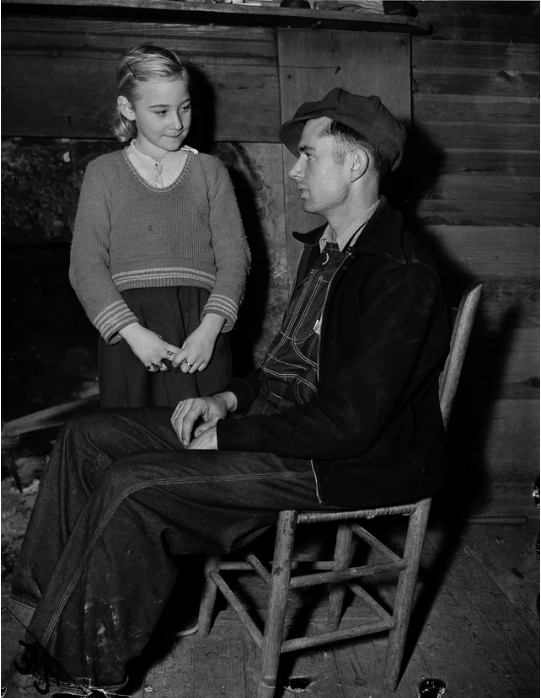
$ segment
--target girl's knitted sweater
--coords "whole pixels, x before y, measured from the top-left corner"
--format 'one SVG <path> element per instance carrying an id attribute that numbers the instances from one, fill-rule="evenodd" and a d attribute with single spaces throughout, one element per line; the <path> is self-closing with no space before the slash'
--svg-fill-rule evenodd
<path id="1" fill-rule="evenodd" d="M 89 318 L 108 343 L 120 341 L 119 330 L 137 320 L 121 296 L 125 289 L 186 285 L 207 288 L 211 294 L 202 314 L 213 312 L 226 318 L 225 331 L 232 330 L 243 294 L 250 255 L 232 185 L 225 166 L 211 155 L 190 153 L 183 171 L 173 184 L 163 189 L 151 188 L 135 170 L 122 150 L 101 156 L 90 162 L 84 176 L 75 223 L 71 252 L 70 281 Z"/>

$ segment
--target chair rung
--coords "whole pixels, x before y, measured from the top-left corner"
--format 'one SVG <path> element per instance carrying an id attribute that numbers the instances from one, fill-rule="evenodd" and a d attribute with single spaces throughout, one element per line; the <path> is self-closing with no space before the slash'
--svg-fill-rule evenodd
<path id="1" fill-rule="evenodd" d="M 403 559 L 391 550 L 384 544 L 380 540 L 376 538 L 363 527 L 356 523 L 351 523 L 350 525 L 355 534 L 361 538 L 375 550 L 379 552 L 388 559 L 397 562 Z"/>
<path id="2" fill-rule="evenodd" d="M 365 635 L 373 634 L 391 629 L 395 626 L 395 622 L 392 618 L 391 620 L 383 620 L 373 621 L 362 626 L 359 626 L 331 631 L 315 635 L 284 641 L 281 647 L 281 653 L 298 650 L 303 648 L 325 644 L 332 641 L 349 639 Z"/>
<path id="3" fill-rule="evenodd" d="M 247 561 L 253 569 L 263 580 L 268 586 L 271 582 L 271 574 L 261 562 L 254 554 L 249 554 L 246 558 Z"/>
<path id="4" fill-rule="evenodd" d="M 257 646 L 261 649 L 263 641 L 263 636 L 256 626 L 248 613 L 218 571 L 213 570 L 208 574 L 219 588 L 250 634 Z"/>
<path id="5" fill-rule="evenodd" d="M 385 572 L 399 571 L 406 568 L 407 564 L 404 560 L 399 559 L 399 561 L 395 562 L 380 563 L 351 568 L 344 570 L 336 570 L 307 575 L 302 575 L 290 578 L 290 588 L 300 588 L 320 584 L 345 582 L 349 580 L 364 576 L 378 574 Z"/>
<path id="6" fill-rule="evenodd" d="M 238 561 L 221 561 L 216 569 L 223 571 L 256 571 L 256 566 L 259 565 L 258 569 L 262 569 L 270 578 L 270 573 L 255 555 L 246 556 L 246 562 Z M 334 560 L 324 561 L 319 561 L 306 559 L 293 561 L 291 565 L 292 570 L 310 566 L 311 568 L 321 570 L 329 570 L 334 569 Z M 273 561 L 269 561 L 270 566 Z"/>
<path id="7" fill-rule="evenodd" d="M 230 571 L 253 571 L 253 566 L 249 562 L 237 561 L 220 561 L 218 567 L 215 569 Z"/>
<path id="8" fill-rule="evenodd" d="M 417 502 L 412 504 L 400 505 L 372 509 L 340 512 L 302 512 L 297 515 L 297 524 L 307 523 L 305 524 L 333 521 L 339 521 L 357 518 L 362 518 L 369 519 L 381 516 L 394 515 L 409 515 L 415 511 L 417 507 Z"/>
<path id="9" fill-rule="evenodd" d="M 378 616 L 383 620 L 392 618 L 392 617 L 379 602 L 374 599 L 360 584 L 351 583 L 347 585 L 355 595 L 359 598 Z"/>

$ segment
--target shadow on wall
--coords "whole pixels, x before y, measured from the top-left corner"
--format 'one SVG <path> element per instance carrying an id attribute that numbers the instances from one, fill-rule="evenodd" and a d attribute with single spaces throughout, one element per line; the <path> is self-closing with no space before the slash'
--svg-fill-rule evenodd
<path id="1" fill-rule="evenodd" d="M 484 460 L 487 436 L 504 367 L 514 334 L 520 322 L 520 307 L 510 308 L 496 328 L 489 322 L 483 303 L 491 293 L 490 288 L 485 286 L 467 353 L 448 432 L 450 456 L 450 483 L 441 500 L 441 512 L 456 522 L 457 517 L 472 515 L 486 497 L 486 477 L 487 465 Z M 470 283 L 484 281 L 473 276 L 467 267 L 467 261 L 450 257 L 437 237 L 431 233 L 426 224 L 417 214 L 418 205 L 436 183 L 444 165 L 445 154 L 429 137 L 421 126 L 417 126 L 409 141 L 403 164 L 398 171 L 388 195 L 395 206 L 404 213 L 409 229 L 426 244 L 436 261 L 440 274 L 445 295 L 452 308 L 458 306 L 462 293 Z"/>
<path id="2" fill-rule="evenodd" d="M 214 154 L 227 166 L 233 184 L 252 257 L 251 268 L 246 287 L 244 298 L 235 329 L 230 338 L 233 363 L 234 375 L 243 376 L 255 367 L 254 350 L 265 322 L 270 282 L 270 268 L 268 251 L 265 245 L 263 230 L 256 204 L 258 176 L 240 145 L 214 142 L 216 116 L 215 95 L 214 87 L 203 71 L 191 64 L 187 64 L 192 82 L 191 90 L 193 109 L 193 120 L 187 143 L 200 151 Z"/>

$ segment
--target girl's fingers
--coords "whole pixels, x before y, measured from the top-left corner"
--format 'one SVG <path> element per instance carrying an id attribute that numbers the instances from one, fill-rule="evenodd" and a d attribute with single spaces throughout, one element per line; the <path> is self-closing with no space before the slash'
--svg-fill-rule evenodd
<path id="1" fill-rule="evenodd" d="M 182 350 L 174 345 L 169 344 L 165 342 L 164 350 L 164 354 L 163 358 L 167 359 L 172 361 Z"/>
<path id="2" fill-rule="evenodd" d="M 186 358 L 186 353 L 184 350 L 180 350 L 171 360 L 172 364 L 175 368 L 177 368 L 182 365 L 182 364 Z"/>

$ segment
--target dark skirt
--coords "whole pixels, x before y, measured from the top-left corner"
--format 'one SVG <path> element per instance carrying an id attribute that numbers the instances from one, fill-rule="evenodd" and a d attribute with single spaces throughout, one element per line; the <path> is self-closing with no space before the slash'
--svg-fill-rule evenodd
<path id="1" fill-rule="evenodd" d="M 149 373 L 124 340 L 110 346 L 100 337 L 98 352 L 98 376 L 102 408 L 119 407 L 176 406 L 180 400 L 192 397 L 207 396 L 223 389 L 231 378 L 231 361 L 228 334 L 221 333 L 216 342 L 212 359 L 205 369 L 192 374 L 170 367 L 168 372 Z M 123 298 L 143 326 L 157 333 L 166 341 L 180 348 L 185 340 L 200 324 L 202 311 L 210 295 L 207 290 L 195 287 L 180 286 L 176 287 L 131 289 L 122 293 Z"/>

